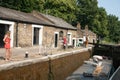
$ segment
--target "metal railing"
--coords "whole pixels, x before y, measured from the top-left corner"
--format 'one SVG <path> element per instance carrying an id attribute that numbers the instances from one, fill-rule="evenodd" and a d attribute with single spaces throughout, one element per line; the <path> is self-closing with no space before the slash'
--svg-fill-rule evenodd
<path id="1" fill-rule="evenodd" d="M 113 74 L 110 78 L 109 80 L 120 80 L 120 65 L 118 68 Z"/>

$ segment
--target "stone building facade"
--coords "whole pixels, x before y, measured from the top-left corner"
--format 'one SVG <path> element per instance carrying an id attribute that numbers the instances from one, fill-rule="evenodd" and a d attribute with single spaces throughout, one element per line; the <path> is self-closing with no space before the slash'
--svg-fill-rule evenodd
<path id="1" fill-rule="evenodd" d="M 68 46 L 72 46 L 70 45 L 76 46 L 76 28 L 69 24 L 65 21 L 59 18 L 52 16 L 48 18 L 46 15 L 42 14 L 39 13 L 39 14 L 34 15 L 30 13 L 25 13 L 18 11 L 13 10 L 11 9 L 0 7 L 0 13 L 4 13 L 5 14 L 0 14 L 1 19 L 0 20 L 0 28 L 2 36 L 1 38 L 2 38 L 4 37 L 6 31 L 11 31 L 11 47 L 31 47 L 38 46 L 48 47 L 54 49 L 62 49 L 63 43 L 63 36 L 66 36 L 68 42 Z M 4 47 L 4 44 L 1 39 L 0 42 L 2 45 L 1 47 Z M 10 13 L 12 14 L 8 14 L 8 12 Z M 60 24 L 58 23 L 61 22 Z"/>
<path id="2" fill-rule="evenodd" d="M 23 47 L 32 46 L 32 25 L 31 24 L 19 23 L 15 23 L 14 28 L 14 40 L 13 43 L 14 41 L 13 45 L 15 45 L 12 47 Z M 18 29 L 18 30 L 17 31 L 17 29 Z"/>
<path id="3" fill-rule="evenodd" d="M 60 18 L 49 15 L 42 14 L 38 12 L 28 13 L 26 13 L 10 9 L 6 8 L 0 7 L 0 45 L 1 43 L 0 47 L 2 48 L 4 47 L 4 43 L 2 39 L 3 39 L 4 36 L 6 31 L 11 31 L 11 47 L 35 47 L 33 46 L 38 47 L 40 46 L 45 47 L 52 49 L 63 49 L 63 37 L 66 37 L 67 39 L 67 47 L 72 46 L 72 47 L 76 47 L 79 39 L 82 38 L 88 34 L 89 36 L 89 42 L 92 42 L 94 38 L 95 40 L 96 38 L 96 34 L 95 34 L 86 28 L 85 30 L 81 30 L 81 28 L 80 24 L 77 25 L 77 29 L 76 27 L 74 27 L 62 19 Z"/>
<path id="4" fill-rule="evenodd" d="M 97 38 L 97 35 L 95 33 L 88 29 L 88 25 L 86 25 L 84 30 L 82 30 L 83 34 L 83 37 L 87 36 L 88 38 L 89 43 L 91 43 L 96 42 Z"/>
<path id="5" fill-rule="evenodd" d="M 93 40 L 95 43 L 97 39 L 97 35 L 95 33 L 88 29 L 88 25 L 85 26 L 85 29 L 81 29 L 81 26 L 79 22 L 77 25 L 77 37 L 78 41 L 77 39 L 78 43 L 79 43 L 79 39 L 83 41 L 80 42 L 83 43 L 86 41 L 86 37 L 88 37 L 88 41 L 89 43 L 93 43 Z"/>
<path id="6" fill-rule="evenodd" d="M 67 38 L 68 40 L 69 37 L 67 35 L 71 34 L 70 35 L 70 42 L 68 42 L 68 47 L 70 45 L 74 45 L 72 44 L 72 40 L 76 38 L 76 30 L 70 30 L 58 28 L 52 27 L 44 27 L 43 30 L 43 42 L 42 42 L 44 47 L 45 46 L 46 46 L 54 48 L 60 48 L 58 49 L 62 48 L 63 44 L 63 36 L 66 36 Z M 61 33 L 62 31 L 62 35 Z"/>

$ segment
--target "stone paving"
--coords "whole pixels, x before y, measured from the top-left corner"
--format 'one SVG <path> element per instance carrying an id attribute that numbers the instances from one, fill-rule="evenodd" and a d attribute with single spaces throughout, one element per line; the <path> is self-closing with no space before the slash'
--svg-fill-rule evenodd
<path id="1" fill-rule="evenodd" d="M 0 64 L 2 64 L 14 61 L 18 61 L 23 60 L 28 58 L 25 58 L 25 55 L 27 51 L 29 55 L 27 56 L 30 58 L 41 57 L 40 53 L 39 52 L 39 48 L 31 47 L 33 48 L 12 48 L 11 50 L 12 54 L 11 59 L 10 61 L 6 61 L 4 60 L 5 54 L 5 49 L 4 48 L 0 48 Z"/>
<path id="2" fill-rule="evenodd" d="M 5 54 L 5 49 L 4 48 L 0 48 L 0 64 L 4 64 L 15 61 L 19 61 L 29 59 L 38 58 L 49 55 L 53 54 L 51 55 L 63 52 L 76 50 L 79 49 L 84 48 L 84 47 L 70 48 L 71 49 L 61 50 L 44 50 L 43 48 L 41 51 L 39 47 L 28 47 L 26 48 L 13 48 L 11 49 L 12 55 L 12 56 L 10 61 L 6 61 L 4 60 Z M 28 58 L 25 58 L 26 51 L 28 54 Z"/>

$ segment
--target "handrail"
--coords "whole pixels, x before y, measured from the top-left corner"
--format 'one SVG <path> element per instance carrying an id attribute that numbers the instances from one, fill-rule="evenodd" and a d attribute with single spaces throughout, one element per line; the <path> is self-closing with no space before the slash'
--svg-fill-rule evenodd
<path id="1" fill-rule="evenodd" d="M 113 78 L 117 73 L 120 68 L 120 65 L 110 78 L 109 80 L 112 80 Z"/>

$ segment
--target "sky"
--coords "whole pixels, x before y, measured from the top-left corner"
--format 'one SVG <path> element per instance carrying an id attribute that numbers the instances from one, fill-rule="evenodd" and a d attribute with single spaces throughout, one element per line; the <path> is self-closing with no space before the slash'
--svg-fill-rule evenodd
<path id="1" fill-rule="evenodd" d="M 108 15 L 111 14 L 112 14 L 118 17 L 120 21 L 120 0 L 98 0 L 98 6 L 101 7 L 105 8 L 105 10 L 106 10 Z"/>

